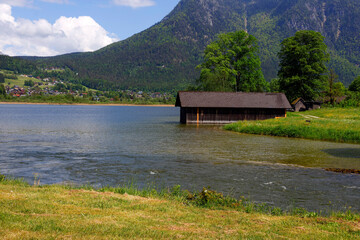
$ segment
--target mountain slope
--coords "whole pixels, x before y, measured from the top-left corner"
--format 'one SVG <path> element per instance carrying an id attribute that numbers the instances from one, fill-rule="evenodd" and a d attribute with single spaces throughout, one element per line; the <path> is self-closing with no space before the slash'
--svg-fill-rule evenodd
<path id="1" fill-rule="evenodd" d="M 30 74 L 37 70 L 37 68 L 35 64 L 33 62 L 19 58 L 15 57 L 11 57 L 6 55 L 0 55 L 0 69 L 14 71 L 15 73 L 19 73 Z"/>
<path id="2" fill-rule="evenodd" d="M 321 32 L 326 38 L 326 42 L 333 59 L 329 64 L 340 76 L 340 80 L 348 85 L 356 75 L 360 75 L 360 25 L 360 2 L 356 0 L 195 0 L 182 0 L 170 14 L 152 27 L 123 41 L 118 42 L 92 53 L 82 53 L 70 54 L 38 60 L 41 64 L 56 66 L 66 66 L 79 73 L 82 78 L 87 78 L 110 81 L 116 83 L 119 88 L 136 88 L 158 90 L 180 89 L 195 81 L 199 73 L 195 68 L 201 61 L 204 48 L 209 43 L 220 33 L 244 29 L 257 38 L 260 46 L 260 56 L 265 77 L 269 80 L 277 75 L 279 44 L 283 39 L 292 35 L 299 30 L 308 29 Z"/>

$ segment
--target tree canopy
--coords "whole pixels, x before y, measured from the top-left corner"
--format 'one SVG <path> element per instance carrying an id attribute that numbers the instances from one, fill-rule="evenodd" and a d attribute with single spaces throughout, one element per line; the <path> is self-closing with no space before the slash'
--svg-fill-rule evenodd
<path id="1" fill-rule="evenodd" d="M 6 92 L 5 88 L 3 84 L 0 84 L 0 95 L 6 95 Z"/>
<path id="2" fill-rule="evenodd" d="M 5 78 L 3 74 L 1 72 L 0 74 L 0 83 L 5 83 Z"/>
<path id="3" fill-rule="evenodd" d="M 34 87 L 32 86 L 34 86 L 34 82 L 31 80 L 25 80 L 24 82 L 24 86 Z"/>
<path id="4" fill-rule="evenodd" d="M 349 89 L 350 91 L 359 92 L 360 92 L 360 76 L 358 77 L 350 84 Z"/>
<path id="5" fill-rule="evenodd" d="M 280 68 L 278 73 L 280 90 L 284 92 L 291 101 L 299 97 L 308 100 L 314 100 L 326 88 L 327 70 L 326 63 L 329 59 L 329 55 L 327 52 L 327 47 L 324 41 L 324 37 L 319 33 L 314 31 L 305 30 L 299 31 L 293 36 L 282 41 L 281 45 L 281 49 L 279 53 L 280 64 Z"/>
<path id="6" fill-rule="evenodd" d="M 340 97 L 344 95 L 345 91 L 345 87 L 342 83 L 338 81 L 338 76 L 334 71 L 333 69 L 330 69 L 327 80 L 327 86 L 326 95 L 329 99 L 330 103 L 333 104 L 335 103 L 337 97 Z"/>
<path id="7" fill-rule="evenodd" d="M 202 69 L 201 70 L 199 81 L 203 90 L 210 91 L 233 91 L 256 92 L 266 91 L 268 85 L 264 78 L 261 68 L 261 63 L 257 54 L 258 48 L 256 38 L 244 31 L 237 31 L 219 35 L 217 40 L 207 46 L 204 53 L 204 62 L 197 67 Z"/>

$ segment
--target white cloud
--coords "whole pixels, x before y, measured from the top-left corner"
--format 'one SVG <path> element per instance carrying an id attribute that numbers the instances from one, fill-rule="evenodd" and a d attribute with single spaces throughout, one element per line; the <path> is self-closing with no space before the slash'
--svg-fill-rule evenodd
<path id="1" fill-rule="evenodd" d="M 0 22 L 9 22 L 14 23 L 15 21 L 16 20 L 12 17 L 11 12 L 11 6 L 10 6 L 6 4 L 0 4 Z"/>
<path id="2" fill-rule="evenodd" d="M 116 5 L 123 6 L 128 6 L 134 8 L 145 7 L 154 6 L 155 4 L 156 3 L 152 0 L 112 0 L 112 3 Z"/>
<path id="3" fill-rule="evenodd" d="M 30 6 L 31 5 L 33 1 L 31 0 L 0 0 L 0 4 L 7 4 L 11 6 L 22 7 L 26 6 Z"/>
<path id="4" fill-rule="evenodd" d="M 117 39 L 110 36 L 108 32 L 98 24 L 95 20 L 88 16 L 82 16 L 75 18 L 60 17 L 53 25 L 43 18 L 35 21 L 31 21 L 27 19 L 15 19 L 12 15 L 11 6 L 4 4 L 0 4 L 0 51 L 7 55 L 16 56 L 20 55 L 41 56 L 50 56 L 73 52 L 93 51 L 117 41 Z"/>

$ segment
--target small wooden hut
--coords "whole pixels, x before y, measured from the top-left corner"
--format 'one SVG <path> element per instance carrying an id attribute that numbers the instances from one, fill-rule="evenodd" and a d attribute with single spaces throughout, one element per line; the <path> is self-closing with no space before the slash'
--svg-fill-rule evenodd
<path id="1" fill-rule="evenodd" d="M 305 103 L 307 110 L 311 110 L 320 109 L 321 107 L 321 102 L 317 101 L 306 101 Z"/>
<path id="2" fill-rule="evenodd" d="M 280 117 L 286 117 L 286 111 L 292 107 L 283 93 L 255 93 L 233 92 L 191 92 L 183 91 L 178 93 L 175 106 L 180 107 L 180 122 L 188 124 L 222 124 L 234 122 L 242 120 L 262 120 Z"/>
<path id="3" fill-rule="evenodd" d="M 321 102 L 315 101 L 305 101 L 301 98 L 298 98 L 291 103 L 291 104 L 295 112 L 311 110 L 318 109 L 322 108 L 321 107 Z"/>
<path id="4" fill-rule="evenodd" d="M 306 111 L 307 109 L 306 104 L 305 106 L 305 102 L 302 98 L 298 98 L 291 103 L 291 104 L 295 112 Z"/>

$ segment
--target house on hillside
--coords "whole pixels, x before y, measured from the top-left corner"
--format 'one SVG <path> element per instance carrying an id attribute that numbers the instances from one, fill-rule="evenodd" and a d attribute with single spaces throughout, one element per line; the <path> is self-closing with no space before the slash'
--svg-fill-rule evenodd
<path id="1" fill-rule="evenodd" d="M 224 124 L 244 120 L 262 120 L 281 117 L 286 117 L 286 113 L 287 109 L 291 109 L 291 106 L 283 93 L 255 93 L 233 92 L 192 92 L 182 91 L 178 93 L 175 106 L 181 108 L 180 113 L 180 122 L 188 124 Z"/>

